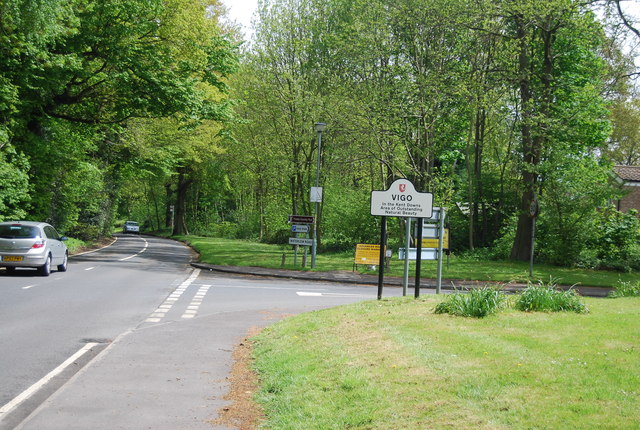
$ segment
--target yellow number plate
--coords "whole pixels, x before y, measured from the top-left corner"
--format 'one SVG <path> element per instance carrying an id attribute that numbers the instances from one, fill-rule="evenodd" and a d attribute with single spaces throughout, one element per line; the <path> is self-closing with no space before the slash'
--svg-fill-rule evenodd
<path id="1" fill-rule="evenodd" d="M 19 262 L 23 261 L 23 257 L 21 256 L 4 256 L 3 259 L 3 261 L 8 262 Z"/>

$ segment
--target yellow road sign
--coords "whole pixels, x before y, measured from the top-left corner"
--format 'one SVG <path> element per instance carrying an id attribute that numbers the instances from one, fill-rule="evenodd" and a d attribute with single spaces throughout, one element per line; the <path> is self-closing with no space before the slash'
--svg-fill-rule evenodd
<path id="1" fill-rule="evenodd" d="M 437 238 L 423 238 L 422 241 L 422 247 L 425 248 L 438 248 L 439 244 L 438 243 L 439 239 Z M 444 232 L 443 245 L 443 249 L 449 249 L 449 229 L 445 228 Z"/>
<path id="2" fill-rule="evenodd" d="M 355 264 L 364 265 L 379 265 L 380 244 L 357 244 L 354 262 Z"/>

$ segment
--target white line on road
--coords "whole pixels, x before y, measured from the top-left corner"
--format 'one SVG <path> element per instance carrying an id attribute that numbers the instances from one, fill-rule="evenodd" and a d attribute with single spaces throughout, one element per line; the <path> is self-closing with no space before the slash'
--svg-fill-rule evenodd
<path id="1" fill-rule="evenodd" d="M 22 287 L 23 290 L 27 290 L 32 288 L 36 286 L 37 285 L 30 285 L 28 286 Z"/>
<path id="2" fill-rule="evenodd" d="M 32 396 L 52 379 L 63 372 L 66 368 L 78 360 L 83 355 L 94 347 L 98 345 L 98 343 L 88 343 L 82 348 L 51 372 L 30 387 L 0 409 L 0 422 L 4 416 L 20 404 Z"/>
<path id="3" fill-rule="evenodd" d="M 298 296 L 305 297 L 370 297 L 370 295 L 360 294 L 333 293 L 327 293 L 305 292 L 298 292 L 296 293 Z"/>
<path id="4" fill-rule="evenodd" d="M 290 291 L 300 287 L 299 285 L 295 286 L 287 287 L 270 287 L 262 286 L 242 285 L 220 285 L 215 287 L 218 289 L 222 288 L 235 289 L 249 289 L 272 290 L 288 290 Z M 321 291 L 327 291 L 327 288 L 322 288 Z"/>
<path id="5" fill-rule="evenodd" d="M 189 286 L 196 280 L 200 273 L 201 269 L 195 269 L 192 273 L 187 280 L 186 280 L 172 293 L 165 300 L 145 321 L 149 323 L 156 323 L 160 322 L 162 318 L 166 315 L 173 306 L 179 299 Z"/>
<path id="6" fill-rule="evenodd" d="M 197 314 L 199 308 L 211 285 L 202 285 L 197 292 L 191 302 L 187 309 L 182 316 L 182 318 L 194 318 Z"/>
<path id="7" fill-rule="evenodd" d="M 141 237 L 141 238 L 145 243 L 143 249 L 137 253 L 128 257 L 123 258 L 118 261 L 125 261 L 133 258 L 145 252 L 148 247 L 148 241 L 145 239 Z"/>
<path id="8" fill-rule="evenodd" d="M 109 247 L 114 244 L 117 240 L 117 237 L 115 237 L 113 241 L 109 244 L 105 246 L 98 249 L 93 250 L 75 254 L 71 255 L 70 257 L 80 256 L 89 254 L 94 253 Z"/>
<path id="9" fill-rule="evenodd" d="M 88 271 L 95 269 L 96 266 L 91 266 L 93 267 L 86 268 L 83 270 Z"/>

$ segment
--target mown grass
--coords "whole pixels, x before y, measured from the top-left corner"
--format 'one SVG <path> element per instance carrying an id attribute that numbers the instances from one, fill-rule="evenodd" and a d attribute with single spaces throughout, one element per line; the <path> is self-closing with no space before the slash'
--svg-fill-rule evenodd
<path id="1" fill-rule="evenodd" d="M 263 385 L 256 398 L 264 406 L 268 418 L 263 427 L 269 429 L 561 429 L 568 428 L 595 429 L 636 429 L 640 420 L 640 298 L 624 298 L 612 300 L 586 299 L 591 313 L 526 313 L 510 309 L 483 319 L 463 318 L 433 313 L 439 299 L 429 298 L 417 300 L 404 298 L 367 302 L 299 315 L 267 328 L 255 340 L 255 365 Z"/>
<path id="2" fill-rule="evenodd" d="M 453 256 L 443 262 L 443 277 L 449 279 L 490 281 L 506 283 L 510 282 L 547 281 L 552 278 L 565 285 L 612 286 L 620 282 L 631 282 L 637 280 L 638 273 L 623 273 L 567 268 L 538 264 L 534 266 L 533 278 L 529 278 L 529 264 L 525 262 L 503 261 L 480 261 Z M 293 265 L 294 258 L 292 246 L 272 245 L 239 240 L 194 236 L 181 236 L 175 238 L 191 244 L 201 255 L 202 262 L 211 264 L 237 266 L 249 266 L 309 270 L 311 256 L 308 256 L 306 269 L 301 268 L 302 250 L 298 256 L 297 266 Z M 316 271 L 353 270 L 354 252 L 344 252 L 342 253 L 322 253 L 317 256 Z M 426 278 L 435 278 L 437 269 L 435 261 L 423 261 L 421 274 Z M 403 261 L 398 260 L 396 254 L 390 264 L 389 276 L 403 276 Z M 366 266 L 357 266 L 360 272 L 373 274 L 378 272 L 366 270 Z M 411 277 L 415 276 L 415 264 L 411 261 L 410 268 Z M 282 265 L 283 253 L 285 258 L 284 266 Z"/>

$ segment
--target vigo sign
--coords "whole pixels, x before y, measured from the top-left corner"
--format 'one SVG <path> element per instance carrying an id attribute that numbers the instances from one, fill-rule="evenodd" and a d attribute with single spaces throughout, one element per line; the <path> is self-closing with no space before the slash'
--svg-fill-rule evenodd
<path id="1" fill-rule="evenodd" d="M 397 179 L 387 191 L 372 191 L 371 196 L 371 215 L 378 216 L 408 217 L 421 218 L 429 218 L 432 216 L 433 194 L 429 193 L 421 193 L 416 191 L 414 186 L 408 179 Z"/>

